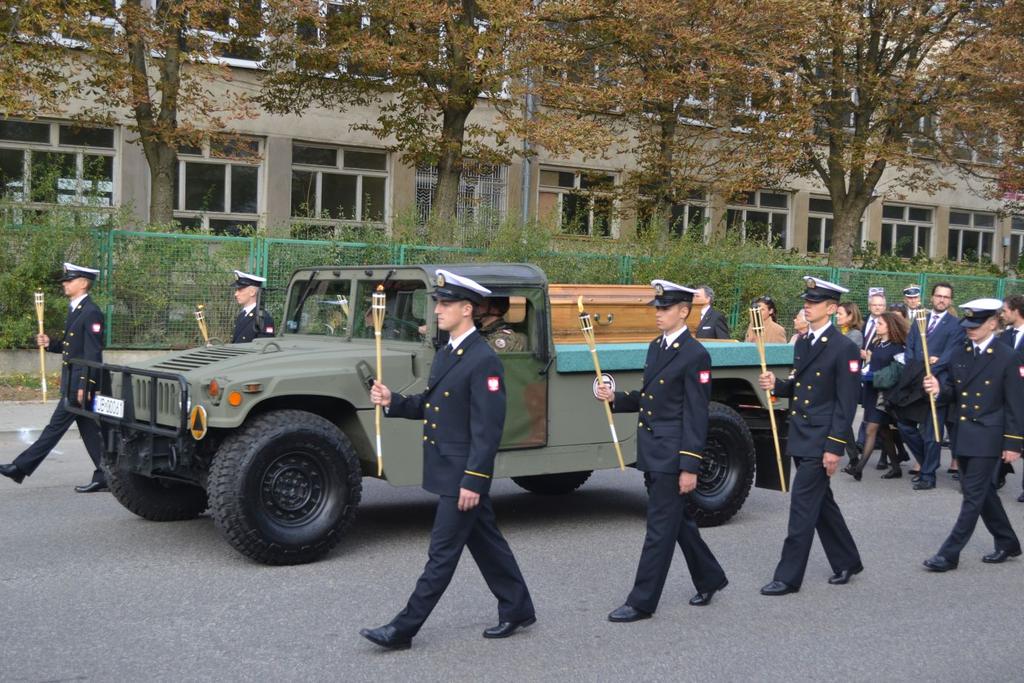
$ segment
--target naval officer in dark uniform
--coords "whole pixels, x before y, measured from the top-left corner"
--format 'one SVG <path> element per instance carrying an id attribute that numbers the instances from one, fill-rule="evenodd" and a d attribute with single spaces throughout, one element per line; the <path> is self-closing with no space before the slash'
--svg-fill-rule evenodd
<path id="1" fill-rule="evenodd" d="M 275 336 L 275 330 L 273 318 L 261 305 L 261 290 L 267 280 L 261 277 L 235 270 L 235 299 L 242 309 L 236 318 L 231 343 L 242 343 L 249 342 L 257 338 Z"/>
<path id="2" fill-rule="evenodd" d="M 102 362 L 104 319 L 102 311 L 89 296 L 89 292 L 100 271 L 64 262 L 63 274 L 60 279 L 64 294 L 70 301 L 63 337 L 52 339 L 45 334 L 37 335 L 36 344 L 50 352 L 62 354 L 61 398 L 49 422 L 38 439 L 9 464 L 0 465 L 0 473 L 18 483 L 35 471 L 75 421 L 95 469 L 90 483 L 75 487 L 76 492 L 88 493 L 108 490 L 105 475 L 101 468 L 103 440 L 97 423 L 86 417 L 74 415 L 65 408 L 65 394 L 79 405 L 88 405 L 99 388 L 99 371 L 69 364 L 71 360 L 79 359 Z"/>
<path id="3" fill-rule="evenodd" d="M 814 536 L 816 530 L 834 574 L 829 579 L 830 585 L 844 584 L 863 569 L 859 553 L 830 487 L 830 478 L 836 470 L 846 447 L 860 394 L 860 348 L 830 323 L 841 297 L 849 290 L 832 283 L 809 276 L 805 279 L 804 312 L 809 325 L 806 335 L 795 343 L 794 368 L 787 379 L 777 379 L 772 372 L 762 373 L 760 380 L 761 389 L 773 391 L 776 396 L 791 399 L 786 453 L 793 458 L 797 468 L 792 484 L 788 532 L 773 580 L 761 589 L 763 595 L 781 595 L 797 592 L 801 586 Z"/>
<path id="4" fill-rule="evenodd" d="M 637 432 L 637 467 L 644 472 L 648 498 L 646 535 L 633 588 L 624 604 L 610 613 L 608 619 L 614 622 L 631 622 L 648 618 L 655 612 L 670 568 L 676 544 L 681 548 L 697 592 L 689 603 L 697 607 L 709 604 L 714 594 L 729 584 L 724 571 L 700 535 L 696 522 L 686 511 L 687 495 L 695 489 L 706 443 L 711 383 L 710 354 L 690 334 L 686 324 L 695 291 L 665 280 L 653 280 L 655 297 L 650 303 L 655 309 L 655 322 L 662 334 L 651 342 L 648 350 L 641 389 L 628 392 L 614 392 L 604 383 L 596 388 L 595 395 L 599 401 L 612 401 L 612 412 L 639 413 Z"/>
<path id="5" fill-rule="evenodd" d="M 391 392 L 384 384 L 375 384 L 370 392 L 373 403 L 386 407 L 388 416 L 423 420 L 423 488 L 439 496 L 426 565 L 405 608 L 388 625 L 359 631 L 364 637 L 385 648 L 407 649 L 449 584 L 464 547 L 468 548 L 490 589 L 498 600 L 499 624 L 483 631 L 484 638 L 503 638 L 535 622 L 534 606 L 517 562 L 497 526 L 489 492 L 495 458 L 504 425 L 506 402 L 503 365 L 475 328 L 472 311 L 492 292 L 474 281 L 445 270 L 437 270 L 437 285 L 433 295 L 438 328 L 449 333 L 449 343 L 436 353 L 425 392 L 410 397 Z"/>
<path id="6" fill-rule="evenodd" d="M 1021 554 L 1021 544 L 1010 523 L 996 490 L 996 476 L 1001 462 L 1011 463 L 1020 457 L 1024 424 L 1024 363 L 1009 346 L 996 342 L 995 337 L 1002 301 L 995 299 L 979 299 L 963 304 L 960 324 L 966 331 L 967 340 L 952 356 L 944 378 L 930 377 L 924 379 L 925 391 L 937 397 L 937 402 L 949 405 L 955 428 L 952 433 L 952 453 L 959 462 L 963 498 L 959 516 L 951 533 L 935 555 L 923 563 L 932 572 L 943 572 L 957 568 L 960 553 L 970 538 L 980 517 L 995 539 L 995 550 L 981 559 L 987 563 L 999 563 Z"/>

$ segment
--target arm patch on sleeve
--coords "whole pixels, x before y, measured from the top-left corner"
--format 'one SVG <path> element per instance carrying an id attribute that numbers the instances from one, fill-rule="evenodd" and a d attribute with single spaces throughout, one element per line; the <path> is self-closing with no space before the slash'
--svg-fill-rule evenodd
<path id="1" fill-rule="evenodd" d="M 489 392 L 498 392 L 500 389 L 500 376 L 489 376 L 487 379 L 487 387 Z"/>

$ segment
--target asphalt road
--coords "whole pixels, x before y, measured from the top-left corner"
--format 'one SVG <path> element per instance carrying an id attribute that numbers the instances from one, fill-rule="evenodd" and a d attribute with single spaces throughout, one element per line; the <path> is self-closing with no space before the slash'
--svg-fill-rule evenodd
<path id="1" fill-rule="evenodd" d="M 991 549 L 991 538 L 980 526 L 954 573 L 930 575 L 920 565 L 939 545 L 956 517 L 960 494 L 945 474 L 933 492 L 911 492 L 909 480 L 881 481 L 873 469 L 861 484 L 837 474 L 835 492 L 863 555 L 866 571 L 847 586 L 827 586 L 830 569 L 816 543 L 801 593 L 779 598 L 760 597 L 757 589 L 770 579 L 786 529 L 787 497 L 755 488 L 742 512 L 727 525 L 704 532 L 731 581 L 708 608 L 688 607 L 693 588 L 678 552 L 658 614 L 637 624 L 609 624 L 605 614 L 622 602 L 629 590 L 642 541 L 644 497 L 638 472 L 600 471 L 576 495 L 548 498 L 527 494 L 508 481 L 496 481 L 493 494 L 499 522 L 517 555 L 537 605 L 539 623 L 505 641 L 486 641 L 479 633 L 496 621 L 496 605 L 467 553 L 450 588 L 408 652 L 384 652 L 358 636 L 358 628 L 383 624 L 401 608 L 424 562 L 433 500 L 425 493 L 368 480 L 355 531 L 327 560 L 300 567 L 265 567 L 241 557 L 221 539 L 210 518 L 157 525 L 132 516 L 108 494 L 76 495 L 71 486 L 87 481 L 91 468 L 77 435 L 70 434 L 38 472 L 21 487 L 0 480 L 0 681 L 371 680 L 633 681 L 842 680 L 1021 681 L 1024 677 L 1020 641 L 1024 595 L 1024 560 L 984 566 L 979 557 Z M 1022 486 L 1019 472 L 1011 478 L 1002 496 L 1019 533 L 1024 532 L 1024 505 L 1014 501 Z M 0 432 L 0 460 L 7 462 L 33 433 Z"/>

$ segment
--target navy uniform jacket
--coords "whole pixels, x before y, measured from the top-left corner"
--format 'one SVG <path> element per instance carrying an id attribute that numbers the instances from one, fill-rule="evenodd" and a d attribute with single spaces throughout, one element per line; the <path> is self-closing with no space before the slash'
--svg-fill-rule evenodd
<path id="1" fill-rule="evenodd" d="M 711 339 L 731 339 L 731 335 L 728 323 L 723 313 L 712 308 L 710 308 L 707 313 L 701 319 L 697 327 L 696 335 L 698 338 Z"/>
<path id="2" fill-rule="evenodd" d="M 62 387 L 67 387 L 70 378 L 70 388 L 75 391 L 82 389 L 91 393 L 99 389 L 99 370 L 89 369 L 79 365 L 74 370 L 74 377 L 69 377 L 69 360 L 78 359 L 101 362 L 102 358 L 104 329 L 104 314 L 91 298 L 87 295 L 67 317 L 63 335 L 59 338 L 51 338 L 47 351 L 54 353 L 61 353 L 63 362 L 61 380 Z"/>
<path id="3" fill-rule="evenodd" d="M 838 456 L 844 453 L 847 437 L 850 433 L 860 394 L 860 351 L 858 345 L 845 336 L 833 325 L 828 325 L 812 347 L 807 335 L 796 342 L 794 353 L 794 368 L 788 379 L 776 379 L 774 392 L 776 396 L 791 399 L 786 454 L 795 457 L 822 457 L 824 451 Z"/>
<path id="4" fill-rule="evenodd" d="M 952 450 L 955 457 L 1001 457 L 1003 450 L 1021 452 L 1024 426 L 1024 362 L 1009 346 L 993 340 L 981 357 L 974 357 L 972 342 L 968 339 L 952 357 L 950 367 L 937 402 L 950 405 L 950 419 L 956 426 L 953 436 Z"/>
<path id="5" fill-rule="evenodd" d="M 257 338 L 275 336 L 275 328 L 272 316 L 264 309 L 260 309 L 261 318 L 257 324 L 256 316 L 259 309 L 255 308 L 247 314 L 243 309 L 236 318 L 231 343 L 245 343 Z"/>
<path id="6" fill-rule="evenodd" d="M 932 373 L 943 376 L 952 356 L 960 347 L 965 337 L 964 329 L 959 324 L 959 319 L 948 310 L 929 335 L 925 336 L 928 344 L 929 355 L 937 357 L 938 361 L 931 366 Z M 924 360 L 921 340 L 917 322 L 911 317 L 905 353 L 905 358 L 908 363 L 913 360 Z M 931 312 L 926 322 L 926 330 L 930 320 Z"/>
<path id="7" fill-rule="evenodd" d="M 432 493 L 445 496 L 458 496 L 462 487 L 483 495 L 489 491 L 497 450 L 502 436 L 506 407 L 506 392 L 501 362 L 478 332 L 473 331 L 452 354 L 442 348 L 435 356 L 426 390 L 421 394 L 410 396 L 393 393 L 387 416 L 423 420 L 423 488 Z"/>
<path id="8" fill-rule="evenodd" d="M 637 466 L 641 471 L 677 474 L 681 471 L 699 473 L 706 443 L 711 383 L 711 367 L 710 356 L 705 347 L 684 330 L 668 350 L 661 350 L 663 337 L 659 336 L 650 343 L 645 364 L 642 388 L 638 391 L 616 392 L 612 408 L 613 412 L 638 412 L 637 443 Z"/>

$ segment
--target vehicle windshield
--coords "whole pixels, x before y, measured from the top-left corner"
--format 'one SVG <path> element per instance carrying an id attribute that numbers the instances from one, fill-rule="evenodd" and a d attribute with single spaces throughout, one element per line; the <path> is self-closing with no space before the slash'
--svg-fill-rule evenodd
<path id="1" fill-rule="evenodd" d="M 427 294 L 426 283 L 418 278 L 409 280 L 388 280 L 385 284 L 385 312 L 382 328 L 382 338 L 386 340 L 421 341 L 428 335 Z M 372 295 L 381 280 L 359 280 L 357 284 L 355 300 L 356 304 L 353 308 L 353 338 L 374 339 L 372 308 Z"/>
<path id="2" fill-rule="evenodd" d="M 299 281 L 297 285 L 293 286 L 287 312 L 286 329 L 288 333 L 342 337 L 347 336 L 350 322 L 350 308 L 348 298 L 350 296 L 351 280 L 332 279 L 326 280 Z"/>

